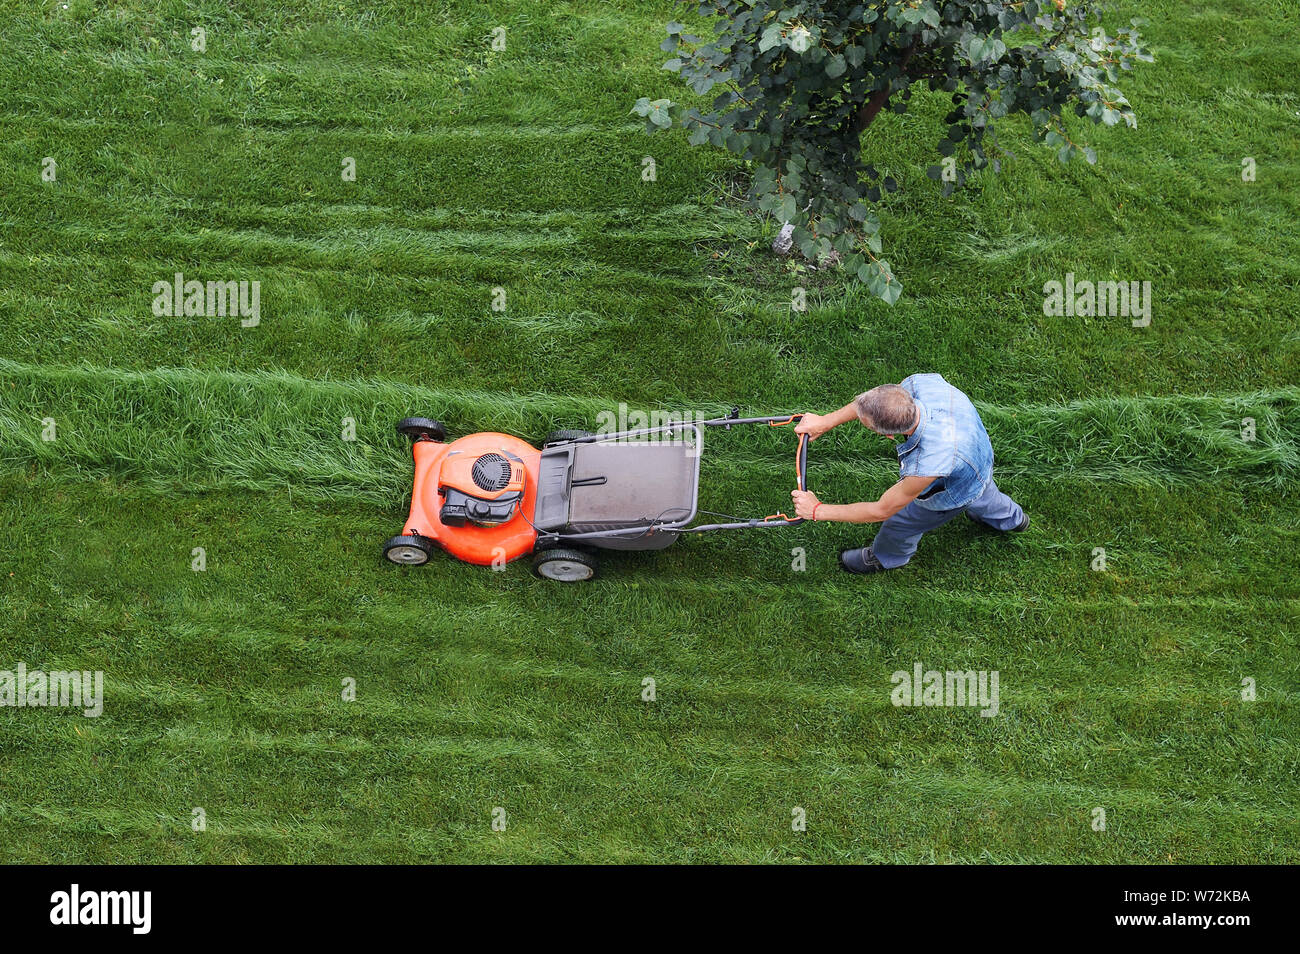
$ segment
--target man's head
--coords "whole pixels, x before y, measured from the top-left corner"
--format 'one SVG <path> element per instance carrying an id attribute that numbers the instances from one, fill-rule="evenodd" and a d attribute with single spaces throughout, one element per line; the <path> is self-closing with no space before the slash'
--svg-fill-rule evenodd
<path id="1" fill-rule="evenodd" d="M 855 403 L 857 415 L 862 424 L 879 433 L 890 437 L 911 430 L 917 422 L 917 408 L 910 394 L 901 385 L 887 384 L 878 386 L 858 396 Z"/>

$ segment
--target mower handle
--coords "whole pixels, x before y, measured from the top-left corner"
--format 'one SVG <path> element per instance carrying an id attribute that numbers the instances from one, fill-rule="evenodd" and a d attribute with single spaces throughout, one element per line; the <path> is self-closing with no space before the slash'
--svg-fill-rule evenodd
<path id="1" fill-rule="evenodd" d="M 797 413 L 792 415 L 743 418 L 739 417 L 739 408 L 733 408 L 730 414 L 724 417 L 699 422 L 705 426 L 721 426 L 727 429 L 736 424 L 766 424 L 773 427 L 799 423 L 803 419 L 804 413 Z M 797 490 L 807 491 L 807 456 L 809 440 L 809 434 L 799 434 L 795 463 Z M 796 525 L 804 522 L 804 518 L 790 517 L 781 511 L 765 518 L 745 523 L 719 525 L 702 528 L 709 529 L 761 525 Z"/>
<path id="2" fill-rule="evenodd" d="M 807 491 L 807 459 L 809 440 L 809 434 L 805 433 L 798 435 L 795 464 L 797 490 L 802 491 Z M 768 419 L 769 426 L 781 426 L 787 424 L 797 424 L 802 420 L 803 414 L 795 414 L 783 419 L 779 418 Z M 804 518 L 792 517 L 788 516 L 781 511 L 766 519 L 773 522 L 777 522 L 776 518 L 780 518 L 785 524 L 793 526 L 804 522 Z"/>
<path id="3" fill-rule="evenodd" d="M 795 464 L 797 490 L 802 491 L 807 491 L 807 459 L 809 440 L 809 435 L 806 433 L 798 435 Z M 788 516 L 782 512 L 778 512 L 767 519 L 781 518 L 785 524 L 793 526 L 804 522 L 804 518 L 792 517 Z M 784 420 L 772 420 L 768 422 L 772 426 L 780 426 L 788 423 L 797 425 L 802 419 L 803 414 L 795 414 Z"/>

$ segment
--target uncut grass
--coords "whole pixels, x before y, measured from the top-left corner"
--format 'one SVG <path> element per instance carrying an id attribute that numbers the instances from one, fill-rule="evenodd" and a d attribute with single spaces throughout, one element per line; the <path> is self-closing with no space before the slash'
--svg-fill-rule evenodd
<path id="1" fill-rule="evenodd" d="M 0 361 L 0 422 L 0 460 L 12 468 L 36 464 L 49 471 L 97 476 L 122 475 L 168 487 L 293 487 L 323 495 L 357 496 L 393 502 L 410 492 L 404 440 L 390 430 L 395 420 L 415 413 L 443 419 L 455 434 L 498 429 L 538 441 L 554 427 L 595 427 L 606 407 L 591 398 L 557 398 L 476 391 L 416 389 L 391 382 L 354 380 L 312 381 L 277 373 L 215 373 L 176 368 L 132 373 L 91 368 L 51 368 Z M 1292 390 L 1217 397 L 1112 398 L 1061 405 L 983 406 L 1002 474 L 1089 478 L 1124 485 L 1175 486 L 1235 474 L 1261 487 L 1280 488 L 1294 480 L 1300 458 L 1295 435 L 1300 432 L 1300 396 Z M 721 464 L 719 484 L 732 486 L 758 471 L 769 495 L 772 473 L 786 465 L 790 434 L 755 428 L 707 433 L 705 460 Z M 892 466 L 890 445 L 857 428 L 818 441 L 811 449 L 814 479 L 819 469 L 843 485 L 866 467 L 883 479 Z M 1243 440 L 1242 421 L 1255 419 L 1255 440 Z M 353 420 L 358 440 L 342 440 L 343 423 Z M 55 420 L 57 441 L 44 440 L 45 419 Z"/>

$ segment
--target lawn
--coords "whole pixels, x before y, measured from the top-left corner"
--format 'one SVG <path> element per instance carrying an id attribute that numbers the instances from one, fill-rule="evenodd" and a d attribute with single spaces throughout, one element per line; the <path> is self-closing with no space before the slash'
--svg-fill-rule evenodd
<path id="1" fill-rule="evenodd" d="M 1142 13 L 1156 60 L 1125 79 L 1139 129 L 1084 129 L 1100 162 L 1063 166 L 1016 121 L 1000 131 L 1016 160 L 949 199 L 926 177 L 945 104 L 929 94 L 873 124 L 866 149 L 904 185 L 884 209 L 886 249 L 906 288 L 892 309 L 830 272 L 797 273 L 766 249 L 776 229 L 737 204 L 743 164 L 675 133 L 647 136 L 629 110 L 639 95 L 683 97 L 657 50 L 664 23 L 683 12 L 670 2 L 45 1 L 0 12 L 0 669 L 103 670 L 103 716 L 53 708 L 0 708 L 0 860 L 11 862 L 1300 862 L 1300 331 L 1300 6 L 1293 0 L 1122 0 L 1112 22 Z M 911 566 L 885 577 L 850 578 L 835 566 L 839 548 L 869 542 L 871 529 L 829 525 L 686 539 L 662 553 L 608 555 L 595 582 L 569 587 L 534 579 L 525 560 L 496 573 L 439 557 L 420 569 L 383 562 L 379 544 L 401 529 L 410 488 L 410 452 L 391 424 L 409 413 L 442 418 L 454 435 L 498 429 L 536 440 L 554 427 L 592 426 L 602 410 L 828 411 L 868 386 L 940 371 L 981 407 L 997 456 L 997 480 L 1034 518 L 1029 533 L 1007 539 L 958 521 L 926 538 Z M 748 516 L 788 506 L 793 442 L 785 431 L 710 433 L 701 506 Z M 890 443 L 854 426 L 812 445 L 809 486 L 833 502 L 875 499 L 897 473 Z M 1151 281 L 1152 322 L 1043 315 L 1043 284 L 1076 277 Z M 261 319 L 154 316 L 152 284 L 174 276 L 261 282 Z M 925 669 L 998 671 L 1001 709 L 894 707 L 892 672 Z M 808 310 L 791 310 L 793 287 L 808 288 Z"/>

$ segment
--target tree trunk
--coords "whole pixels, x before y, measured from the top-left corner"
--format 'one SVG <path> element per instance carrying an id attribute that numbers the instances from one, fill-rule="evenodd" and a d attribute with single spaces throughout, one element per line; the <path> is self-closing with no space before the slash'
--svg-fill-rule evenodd
<path id="1" fill-rule="evenodd" d="M 860 133 L 867 128 L 886 104 L 891 94 L 892 80 L 882 88 L 872 93 L 860 110 L 857 119 L 857 129 Z M 911 58 L 915 51 L 918 41 L 915 37 L 903 53 L 898 63 L 900 74 L 904 74 Z"/>

